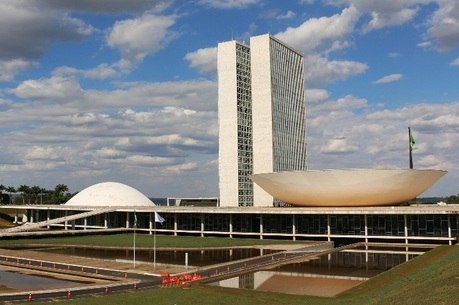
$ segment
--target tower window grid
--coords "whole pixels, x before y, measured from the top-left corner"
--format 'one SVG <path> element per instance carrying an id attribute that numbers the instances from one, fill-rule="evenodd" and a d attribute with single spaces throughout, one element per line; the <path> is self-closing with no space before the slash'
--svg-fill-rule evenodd
<path id="1" fill-rule="evenodd" d="M 238 143 L 238 206 L 253 206 L 253 183 L 249 177 L 253 172 L 252 125 L 252 111 L 251 82 L 250 59 L 250 51 L 249 47 L 241 44 L 236 44 L 236 66 L 237 88 L 237 121 Z"/>
<path id="2" fill-rule="evenodd" d="M 307 168 L 305 133 L 306 133 L 305 122 L 305 118 L 300 116 L 305 113 L 304 98 L 303 77 L 296 81 L 290 76 L 295 75 L 303 75 L 303 60 L 302 56 L 298 56 L 287 47 L 275 40 L 270 40 L 270 47 L 273 54 L 271 58 L 272 72 L 271 76 L 273 90 L 272 94 L 275 101 L 273 104 L 273 128 L 276 135 L 273 137 L 274 171 L 295 170 L 303 170 Z M 292 121 L 299 125 L 293 126 Z"/>

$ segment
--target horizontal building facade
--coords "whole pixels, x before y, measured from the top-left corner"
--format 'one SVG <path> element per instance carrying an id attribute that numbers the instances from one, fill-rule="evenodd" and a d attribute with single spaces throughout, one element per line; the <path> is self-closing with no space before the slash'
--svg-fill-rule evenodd
<path id="1" fill-rule="evenodd" d="M 301 240 L 322 240 L 340 243 L 364 242 L 413 243 L 431 243 L 456 244 L 459 233 L 459 206 L 455 205 L 446 206 L 422 205 L 406 207 L 331 208 L 214 208 L 182 207 L 124 208 L 101 208 L 101 213 L 96 215 L 97 209 L 56 206 L 22 206 L 18 207 L 8 206 L 0 207 L 3 212 L 8 211 L 10 216 L 25 210 L 29 223 L 45 222 L 42 227 L 49 227 L 51 233 L 57 229 L 65 230 L 116 229 L 132 229 L 134 221 L 134 210 L 137 218 L 137 230 L 150 234 L 155 231 L 162 234 L 206 236 L 267 238 Z M 166 221 L 161 224 L 154 224 L 154 212 L 159 213 Z M 46 224 L 46 220 L 61 219 L 60 223 Z M 81 219 L 65 220 L 77 217 L 82 214 Z M 91 216 L 85 217 L 83 213 L 87 213 L 92 212 Z M 4 232 L 2 236 L 10 236 Z"/>

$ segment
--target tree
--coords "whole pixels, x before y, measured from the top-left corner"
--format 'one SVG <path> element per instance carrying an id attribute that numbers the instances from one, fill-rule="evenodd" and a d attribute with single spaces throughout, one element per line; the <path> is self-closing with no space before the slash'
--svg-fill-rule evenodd
<path id="1" fill-rule="evenodd" d="M 12 194 L 15 193 L 16 193 L 16 191 L 15 187 L 9 186 L 5 188 L 7 189 L 6 190 L 9 195 L 9 204 L 10 204 L 14 203 L 12 201 Z"/>
<path id="2" fill-rule="evenodd" d="M 446 199 L 446 203 L 449 204 L 459 204 L 459 193 L 458 195 L 454 195 L 450 196 Z"/>
<path id="3" fill-rule="evenodd" d="M 53 192 L 51 194 L 50 203 L 53 204 L 61 204 L 66 202 L 70 195 L 68 192 L 69 190 L 66 184 L 57 184 Z"/>
<path id="4" fill-rule="evenodd" d="M 7 190 L 6 189 L 6 187 L 2 184 L 0 184 L 0 204 L 4 204 L 4 200 L 5 202 L 8 201 L 6 195 L 4 198 L 3 193 L 3 191 Z"/>
<path id="5" fill-rule="evenodd" d="M 38 198 L 41 193 L 42 188 L 36 185 L 35 185 L 31 187 L 30 190 L 31 197 L 33 198 L 33 203 L 36 204 L 37 204 L 38 200 Z"/>
<path id="6" fill-rule="evenodd" d="M 17 191 L 21 193 L 22 199 L 23 201 L 23 205 L 25 205 L 26 198 L 28 198 L 29 200 L 29 205 L 30 203 L 30 198 L 29 199 L 30 192 L 30 187 L 26 185 L 20 185 L 17 190 Z"/>
<path id="7" fill-rule="evenodd" d="M 44 204 L 42 203 L 46 202 L 46 196 L 51 192 L 47 190 L 48 189 L 42 188 L 40 190 L 40 204 Z M 43 199 L 43 196 L 45 196 L 45 199 Z"/>

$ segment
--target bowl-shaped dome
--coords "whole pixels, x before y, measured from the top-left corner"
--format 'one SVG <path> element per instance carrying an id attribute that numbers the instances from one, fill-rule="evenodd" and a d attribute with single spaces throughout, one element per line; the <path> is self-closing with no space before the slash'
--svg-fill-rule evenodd
<path id="1" fill-rule="evenodd" d="M 154 203 L 139 191 L 125 184 L 114 182 L 106 182 L 93 185 L 81 191 L 64 204 L 66 205 L 79 206 L 90 206 L 105 207 L 110 206 L 123 207 L 154 206 Z"/>
<path id="2" fill-rule="evenodd" d="M 344 169 L 340 170 L 317 170 L 282 172 L 255 174 L 250 177 L 254 182 L 275 198 L 296 206 L 368 206 L 391 205 L 401 203 L 413 199 L 428 189 L 447 172 L 440 170 L 393 169 Z"/>

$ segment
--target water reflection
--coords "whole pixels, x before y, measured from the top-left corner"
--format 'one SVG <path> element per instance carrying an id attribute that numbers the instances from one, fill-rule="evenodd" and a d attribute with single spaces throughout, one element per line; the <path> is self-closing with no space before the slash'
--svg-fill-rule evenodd
<path id="1" fill-rule="evenodd" d="M 279 252 L 278 250 L 273 250 L 250 248 L 239 248 L 235 249 L 224 249 L 202 250 L 156 250 L 156 262 L 160 264 L 177 265 L 184 265 L 185 259 L 185 253 L 188 253 L 188 265 L 193 266 L 200 267 L 243 259 L 249 258 L 257 256 Z M 52 248 L 44 248 L 38 250 L 54 253 L 70 255 L 97 258 L 110 259 L 129 260 L 133 260 L 133 249 L 111 249 L 107 248 L 103 249 L 97 248 L 75 247 L 54 247 Z M 148 250 L 136 249 L 136 261 L 153 262 L 154 256 L 153 250 Z"/>
<path id="2" fill-rule="evenodd" d="M 374 276 L 410 259 L 418 255 L 411 252 L 403 253 L 396 253 L 378 252 L 353 250 L 334 253 L 322 256 L 316 259 L 302 263 L 289 264 L 270 270 L 266 270 L 253 273 L 249 273 L 233 278 L 224 280 L 210 284 L 224 287 L 249 289 L 303 295 L 324 296 L 331 297 L 353 287 Z"/>
<path id="3" fill-rule="evenodd" d="M 37 290 L 46 289 L 61 288 L 74 287 L 76 282 L 72 281 L 64 280 L 48 277 L 38 276 L 34 275 L 8 271 L 4 269 L 0 269 L 0 291 L 23 290 Z"/>

